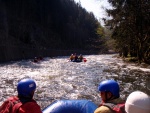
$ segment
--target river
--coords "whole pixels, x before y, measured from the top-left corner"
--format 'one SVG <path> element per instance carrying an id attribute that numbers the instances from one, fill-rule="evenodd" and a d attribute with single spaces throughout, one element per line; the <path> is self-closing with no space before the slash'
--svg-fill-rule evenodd
<path id="1" fill-rule="evenodd" d="M 120 86 L 120 90 L 121 98 L 126 99 L 126 98 L 130 92 L 137 90 L 143 91 L 149 95 L 150 95 L 150 66 L 145 64 L 139 64 L 141 65 L 130 63 L 125 62 L 121 59 L 116 57 L 116 54 L 109 55 L 88 55 L 84 56 L 87 60 L 87 62 L 75 63 L 77 62 L 69 62 L 68 60 L 69 56 L 57 57 L 52 58 L 48 57 L 44 58 L 44 60 L 39 62 L 40 63 L 35 63 L 31 62 L 31 59 L 28 60 L 16 61 L 0 64 L 0 106 L 4 100 L 8 97 L 12 95 L 17 95 L 16 86 L 18 80 L 25 77 L 29 77 L 34 78 L 37 84 L 37 88 L 35 93 L 34 98 L 38 103 L 42 109 L 47 106 L 52 102 L 59 99 L 87 99 L 92 101 L 98 105 L 101 100 L 98 93 L 97 88 L 98 85 L 102 80 L 111 79 L 117 80 Z"/>

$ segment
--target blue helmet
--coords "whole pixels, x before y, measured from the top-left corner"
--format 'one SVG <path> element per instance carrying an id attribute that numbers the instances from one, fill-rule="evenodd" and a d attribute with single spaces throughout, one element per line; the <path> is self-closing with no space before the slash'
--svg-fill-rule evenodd
<path id="1" fill-rule="evenodd" d="M 36 88 L 36 84 L 34 80 L 30 78 L 24 78 L 26 79 L 22 79 L 22 80 L 18 82 L 17 86 L 18 96 L 24 96 L 22 97 L 32 98 L 34 93 L 32 92 L 34 92 Z"/>
<path id="2" fill-rule="evenodd" d="M 119 86 L 117 82 L 113 80 L 107 80 L 103 81 L 99 84 L 98 89 L 100 92 L 111 92 L 113 95 L 114 96 L 117 98 L 121 97 L 120 96 L 119 92 L 120 90 Z"/>

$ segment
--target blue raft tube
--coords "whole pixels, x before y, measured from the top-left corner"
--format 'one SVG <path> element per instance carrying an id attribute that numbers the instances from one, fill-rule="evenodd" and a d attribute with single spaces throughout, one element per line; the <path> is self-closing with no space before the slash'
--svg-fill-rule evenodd
<path id="1" fill-rule="evenodd" d="M 94 113 L 95 110 L 98 106 L 91 101 L 89 100 L 58 100 L 56 101 L 55 101 L 44 109 L 43 110 L 42 112 L 45 113 Z"/>

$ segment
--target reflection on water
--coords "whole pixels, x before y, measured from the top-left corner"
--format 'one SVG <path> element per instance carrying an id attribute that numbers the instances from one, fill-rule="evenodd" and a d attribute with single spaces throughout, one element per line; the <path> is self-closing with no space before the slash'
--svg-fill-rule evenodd
<path id="1" fill-rule="evenodd" d="M 100 98 L 97 89 L 99 82 L 106 79 L 114 79 L 119 82 L 121 91 L 121 98 L 125 99 L 131 91 L 140 90 L 150 95 L 150 67 L 144 67 L 134 64 L 124 63 L 121 59 L 117 59 L 114 55 L 89 55 L 91 56 L 86 56 L 87 62 L 76 63 L 74 62 L 68 62 L 68 57 L 70 56 L 63 57 L 49 58 L 45 58 L 44 61 L 37 63 L 33 63 L 29 61 L 23 61 L 13 62 L 5 64 L 0 65 L 0 100 L 0 104 L 9 96 L 17 94 L 16 87 L 17 81 L 21 78 L 28 76 L 36 80 L 37 84 L 37 89 L 34 97 L 38 102 L 43 109 L 45 107 L 55 100 L 60 99 L 88 99 L 93 101 L 94 103 L 99 104 L 100 102 Z"/>

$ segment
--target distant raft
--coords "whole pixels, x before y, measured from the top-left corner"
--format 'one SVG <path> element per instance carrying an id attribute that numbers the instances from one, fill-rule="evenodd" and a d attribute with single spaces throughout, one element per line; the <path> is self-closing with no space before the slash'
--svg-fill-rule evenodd
<path id="1" fill-rule="evenodd" d="M 59 100 L 57 101 L 56 101 L 51 104 L 42 111 L 44 113 L 94 113 L 95 110 L 98 106 L 89 100 Z"/>
<path id="2" fill-rule="evenodd" d="M 86 62 L 88 60 L 85 58 L 81 59 L 83 60 L 78 59 L 76 60 L 72 60 L 72 62 Z"/>

